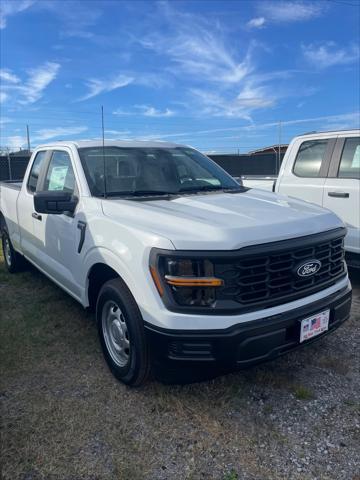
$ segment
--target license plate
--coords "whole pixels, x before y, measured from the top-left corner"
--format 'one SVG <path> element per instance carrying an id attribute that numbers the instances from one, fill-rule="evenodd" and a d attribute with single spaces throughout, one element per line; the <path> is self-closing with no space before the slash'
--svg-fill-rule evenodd
<path id="1" fill-rule="evenodd" d="M 329 318 L 330 314 L 330 310 L 327 310 L 302 320 L 301 322 L 300 339 L 300 343 L 316 336 L 328 330 Z"/>

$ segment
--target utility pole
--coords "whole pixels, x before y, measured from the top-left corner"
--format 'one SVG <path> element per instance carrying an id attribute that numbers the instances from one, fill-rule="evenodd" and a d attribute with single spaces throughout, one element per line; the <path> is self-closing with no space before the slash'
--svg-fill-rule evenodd
<path id="1" fill-rule="evenodd" d="M 7 154 L 8 164 L 9 180 L 12 180 L 12 172 L 11 163 L 10 150 L 8 146 L 7 149 Z"/>
<path id="2" fill-rule="evenodd" d="M 27 138 L 28 152 L 30 153 L 31 148 L 30 141 L 29 126 L 27 125 L 26 124 Z"/>
<path id="3" fill-rule="evenodd" d="M 277 173 L 279 173 L 281 162 L 281 131 L 282 123 L 280 119 L 278 129 L 279 140 L 278 138 L 278 158 Z"/>

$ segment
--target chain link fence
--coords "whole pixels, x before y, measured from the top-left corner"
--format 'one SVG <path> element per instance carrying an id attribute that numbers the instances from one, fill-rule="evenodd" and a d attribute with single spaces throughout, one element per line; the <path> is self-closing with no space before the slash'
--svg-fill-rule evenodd
<path id="1" fill-rule="evenodd" d="M 31 154 L 27 151 L 21 152 L 21 151 L 14 154 L 5 151 L 7 150 L 1 147 L 0 164 L 0 181 L 13 180 L 22 180 L 24 176 Z"/>

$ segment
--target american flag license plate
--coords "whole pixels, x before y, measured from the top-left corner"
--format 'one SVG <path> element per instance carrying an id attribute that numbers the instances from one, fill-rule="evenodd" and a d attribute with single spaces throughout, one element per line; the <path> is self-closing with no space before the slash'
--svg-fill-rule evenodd
<path id="1" fill-rule="evenodd" d="M 330 314 L 330 310 L 326 310 L 310 317 L 302 320 L 301 322 L 300 339 L 300 343 L 320 334 L 328 330 L 329 318 Z"/>

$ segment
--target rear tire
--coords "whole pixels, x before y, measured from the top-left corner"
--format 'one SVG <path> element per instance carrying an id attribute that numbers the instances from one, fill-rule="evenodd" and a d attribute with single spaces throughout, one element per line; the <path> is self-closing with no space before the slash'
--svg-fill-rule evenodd
<path id="1" fill-rule="evenodd" d="M 118 380 L 130 386 L 141 386 L 147 379 L 150 372 L 150 360 L 148 346 L 146 341 L 142 316 L 136 302 L 128 288 L 120 278 L 116 278 L 105 283 L 101 289 L 98 298 L 96 308 L 96 317 L 99 336 L 104 356 L 111 371 Z"/>
<path id="2" fill-rule="evenodd" d="M 2 240 L 2 245 L 3 253 L 5 261 L 5 265 L 9 273 L 15 273 L 21 271 L 24 267 L 24 260 L 23 256 L 16 252 L 13 247 L 6 227 L 3 227 L 1 236 Z"/>

